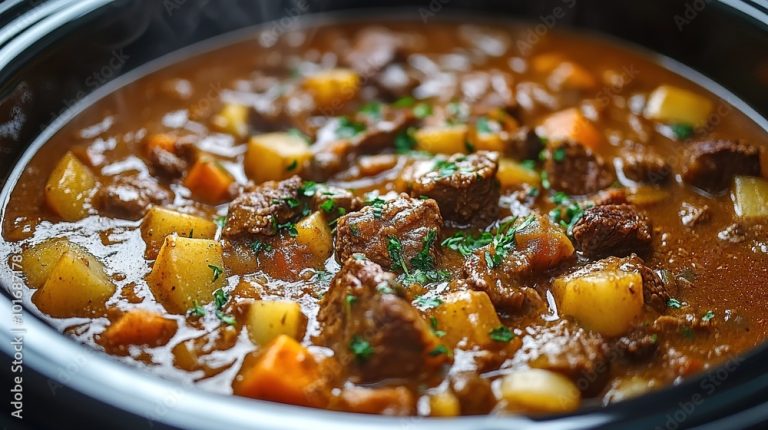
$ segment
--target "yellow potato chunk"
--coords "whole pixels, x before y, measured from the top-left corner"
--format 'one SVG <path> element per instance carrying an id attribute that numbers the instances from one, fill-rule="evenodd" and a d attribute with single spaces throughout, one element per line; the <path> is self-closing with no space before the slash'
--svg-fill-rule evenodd
<path id="1" fill-rule="evenodd" d="M 171 313 L 183 314 L 196 303 L 203 304 L 210 302 L 214 291 L 224 286 L 225 279 L 221 244 L 215 241 L 204 239 L 192 239 L 172 235 L 167 236 L 147 280 L 157 300 Z"/>
<path id="2" fill-rule="evenodd" d="M 325 260 L 332 254 L 333 248 L 333 238 L 332 233 L 322 212 L 316 211 L 299 221 L 296 225 L 297 234 L 296 241 L 307 247 L 314 256 L 319 260 Z"/>
<path id="3" fill-rule="evenodd" d="M 44 191 L 46 202 L 50 209 L 66 221 L 76 221 L 87 216 L 91 207 L 91 200 L 97 184 L 95 177 L 88 167 L 78 160 L 71 152 L 67 152 L 54 169 L 47 181 Z"/>
<path id="4" fill-rule="evenodd" d="M 573 411 L 579 407 L 581 398 L 580 392 L 574 383 L 567 378 L 557 373 L 541 369 L 521 369 L 507 375 L 502 380 L 500 386 L 500 392 L 502 399 L 506 401 L 507 407 L 510 411 L 539 414 L 550 413 L 563 413 Z"/>
<path id="5" fill-rule="evenodd" d="M 322 113 L 331 114 L 339 110 L 348 102 L 356 98 L 360 89 L 360 77 L 355 71 L 348 69 L 332 69 L 313 74 L 304 78 L 303 85 L 306 90 L 312 95 L 315 103 L 316 109 Z"/>
<path id="6" fill-rule="evenodd" d="M 27 281 L 27 285 L 31 288 L 39 288 L 45 283 L 54 267 L 65 253 L 69 251 L 80 255 L 87 255 L 87 253 L 81 246 L 71 243 L 67 238 L 53 238 L 24 250 L 21 255 L 22 259 L 21 263 L 22 269 Z"/>
<path id="7" fill-rule="evenodd" d="M 301 137 L 290 133 L 270 133 L 251 137 L 244 160 L 244 166 L 247 176 L 255 182 L 259 183 L 271 180 L 282 180 L 300 172 L 303 165 L 312 155 L 309 144 Z"/>
<path id="8" fill-rule="evenodd" d="M 644 112 L 644 116 L 649 119 L 671 124 L 686 124 L 695 127 L 700 127 L 706 125 L 713 108 L 713 102 L 705 97 L 684 89 L 667 85 L 662 85 L 655 89 L 649 96 Z"/>
<path id="9" fill-rule="evenodd" d="M 280 335 L 286 335 L 294 339 L 299 340 L 303 337 L 307 319 L 303 314 L 299 303 L 288 301 L 269 301 L 257 300 L 250 304 L 246 316 L 246 325 L 250 340 L 257 345 L 264 345 Z"/>
<path id="10" fill-rule="evenodd" d="M 476 346 L 486 346 L 495 343 L 490 337 L 490 332 L 502 325 L 486 292 L 474 291 L 453 292 L 445 297 L 442 304 L 435 309 L 433 316 L 437 319 L 438 329 L 445 332 L 445 336 L 441 338 L 442 342 L 453 348 L 458 347 L 464 349 L 470 349 Z"/>
<path id="11" fill-rule="evenodd" d="M 141 234 L 143 239 L 146 244 L 146 256 L 151 259 L 156 257 L 166 237 L 172 234 L 176 234 L 182 237 L 188 237 L 202 239 L 213 239 L 217 231 L 217 227 L 215 223 L 209 220 L 199 217 L 190 215 L 159 207 L 152 207 L 147 213 L 144 218 L 141 225 Z"/>
<path id="12" fill-rule="evenodd" d="M 460 404 L 458 399 L 452 392 L 441 392 L 429 396 L 430 416 L 441 417 L 451 417 L 460 415 Z"/>
<path id="13" fill-rule="evenodd" d="M 736 214 L 741 218 L 745 220 L 758 220 L 768 218 L 768 180 L 756 177 L 737 176 L 734 181 L 732 196 Z"/>
<path id="14" fill-rule="evenodd" d="M 418 130 L 414 133 L 414 138 L 416 142 L 416 149 L 432 153 L 450 154 L 463 153 L 467 152 L 467 147 L 468 129 L 466 125 L 447 125 L 445 126 L 434 126 L 422 128 Z"/>
<path id="15" fill-rule="evenodd" d="M 502 187 L 512 187 L 519 186 L 523 184 L 528 184 L 534 186 L 538 186 L 540 182 L 540 176 L 536 171 L 525 167 L 521 164 L 513 160 L 506 158 L 499 159 L 499 166 L 497 174 L 497 177 Z"/>
<path id="16" fill-rule="evenodd" d="M 90 317 L 102 314 L 105 309 L 105 304 L 115 291 L 115 286 L 107 276 L 100 262 L 90 255 L 83 252 L 66 251 L 51 270 L 47 280 L 41 288 L 33 295 L 33 301 L 41 311 L 53 317 Z"/>
<path id="17" fill-rule="evenodd" d="M 627 332 L 642 314 L 644 302 L 642 277 L 638 270 L 622 266 L 619 259 L 607 259 L 597 264 L 596 269 L 589 267 L 555 280 L 553 285 L 561 314 L 573 317 L 586 328 L 597 331 L 607 336 L 618 336 Z"/>
<path id="18" fill-rule="evenodd" d="M 218 131 L 230 134 L 238 138 L 244 138 L 248 132 L 248 126 L 249 108 L 246 106 L 238 104 L 226 104 L 219 113 L 212 118 L 212 123 L 215 129 Z"/>

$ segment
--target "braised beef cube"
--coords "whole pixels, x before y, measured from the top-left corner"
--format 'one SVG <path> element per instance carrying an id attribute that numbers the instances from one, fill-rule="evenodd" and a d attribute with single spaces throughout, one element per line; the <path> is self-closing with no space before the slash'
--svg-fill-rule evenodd
<path id="1" fill-rule="evenodd" d="M 407 301 L 393 293 L 397 288 L 394 274 L 385 271 L 373 261 L 355 256 L 345 261 L 342 268 L 332 280 L 329 289 L 322 299 L 317 317 L 320 327 L 317 343 L 333 349 L 336 359 L 352 376 L 355 382 L 367 383 L 379 381 L 389 378 L 417 378 L 442 366 L 449 358 L 447 353 L 435 354 L 439 342 L 419 312 Z"/>
<path id="2" fill-rule="evenodd" d="M 640 213 L 631 205 L 600 205 L 586 209 L 582 217 L 577 221 L 572 230 L 572 236 L 576 246 L 584 256 L 591 258 L 599 258 L 609 256 L 626 256 L 632 253 L 642 253 L 650 247 L 652 240 L 652 230 L 649 219 Z"/>
<path id="3" fill-rule="evenodd" d="M 717 194 L 726 190 L 731 184 L 733 177 L 738 175 L 759 176 L 761 172 L 760 159 L 760 152 L 758 148 L 737 141 L 727 140 L 707 140 L 692 143 L 686 152 L 687 161 L 682 174 L 684 181 L 700 189 L 713 194 Z"/>
<path id="4" fill-rule="evenodd" d="M 627 199 L 627 194 L 625 189 L 619 188 L 613 188 L 601 191 L 594 195 L 591 199 L 594 205 L 612 205 L 629 204 L 629 201 Z"/>
<path id="5" fill-rule="evenodd" d="M 526 303 L 527 295 L 524 289 L 524 279 L 534 272 L 527 257 L 520 253 L 512 253 L 508 255 L 498 264 L 492 262 L 491 258 L 487 256 L 490 251 L 486 246 L 477 250 L 466 259 L 463 269 L 464 281 L 467 287 L 479 291 L 486 292 L 494 305 L 498 308 L 510 311 L 520 310 Z"/>
<path id="6" fill-rule="evenodd" d="M 646 329 L 634 331 L 627 335 L 620 338 L 615 342 L 614 347 L 615 351 L 621 356 L 629 360 L 636 361 L 647 360 L 651 358 L 658 348 L 658 336 L 654 333 L 649 333 Z"/>
<path id="7" fill-rule="evenodd" d="M 151 148 L 148 154 L 148 163 L 155 173 L 171 178 L 180 178 L 188 168 L 189 164 L 185 159 L 171 152 L 161 148 Z"/>
<path id="8" fill-rule="evenodd" d="M 510 142 L 506 150 L 506 155 L 507 155 L 518 160 L 536 160 L 544 147 L 541 140 L 532 129 L 525 127 L 520 127 L 511 137 Z"/>
<path id="9" fill-rule="evenodd" d="M 353 211 L 359 210 L 362 206 L 361 199 L 348 190 L 341 188 L 321 184 L 317 184 L 312 191 L 311 202 L 311 207 L 313 211 L 322 211 L 329 220 Z"/>
<path id="10" fill-rule="evenodd" d="M 139 219 L 144 215 L 151 205 L 162 205 L 170 203 L 173 199 L 173 193 L 160 185 L 157 181 L 150 177 L 134 176 L 121 176 L 113 177 L 104 187 L 99 190 L 95 200 L 101 212 L 106 215 L 126 219 Z"/>
<path id="11" fill-rule="evenodd" d="M 369 414 L 378 414 L 388 416 L 413 416 L 416 412 L 416 399 L 413 393 L 407 388 L 402 386 L 392 387 L 371 388 L 365 387 L 354 386 L 350 387 L 345 387 L 341 392 L 338 398 L 338 404 L 334 405 L 329 409 L 346 411 L 347 412 Z"/>
<path id="12" fill-rule="evenodd" d="M 486 224 L 497 218 L 500 188 L 496 175 L 498 168 L 498 157 L 496 153 L 481 151 L 474 154 L 466 155 L 457 154 L 446 159 L 437 159 L 432 169 L 424 174 L 415 178 L 411 192 L 412 196 L 418 198 L 424 196 L 434 199 L 440 208 L 441 213 L 445 219 L 461 224 L 475 223 L 480 224 Z"/>
<path id="13" fill-rule="evenodd" d="M 461 413 L 463 415 L 481 415 L 489 413 L 495 403 L 495 398 L 488 380 L 473 372 L 462 372 L 451 375 L 449 381 L 451 390 L 459 401 Z"/>
<path id="14" fill-rule="evenodd" d="M 672 170 L 668 163 L 662 158 L 654 153 L 632 153 L 626 156 L 622 160 L 622 172 L 626 178 L 635 182 L 656 185 L 666 184 L 670 179 L 672 175 Z"/>
<path id="15" fill-rule="evenodd" d="M 277 234 L 281 225 L 295 220 L 299 217 L 303 210 L 299 195 L 299 191 L 302 186 L 302 181 L 297 175 L 282 181 L 268 181 L 258 185 L 249 184 L 229 205 L 226 225 L 223 231 L 223 235 L 231 238 L 246 235 L 265 235 L 269 236 Z"/>
<path id="16" fill-rule="evenodd" d="M 602 158 L 583 145 L 571 142 L 554 143 L 549 150 L 549 156 L 545 164 L 545 170 L 552 189 L 565 192 L 572 195 L 583 195 L 593 193 L 609 187 L 615 180 L 614 174 L 606 164 Z"/>
<path id="17" fill-rule="evenodd" d="M 389 270 L 403 271 L 414 266 L 413 259 L 421 255 L 435 263 L 439 260 L 439 233 L 443 223 L 437 203 L 433 200 L 414 199 L 403 194 L 393 200 L 380 204 L 369 205 L 358 211 L 346 214 L 338 219 L 335 247 L 337 260 L 342 262 L 355 254 L 361 254 Z"/>
<path id="18" fill-rule="evenodd" d="M 459 79 L 461 92 L 461 99 L 471 107 L 473 113 L 479 115 L 485 114 L 495 109 L 501 108 L 508 112 L 514 111 L 517 106 L 517 102 L 515 96 L 515 83 L 513 78 L 509 73 L 499 70 L 489 70 L 487 71 L 473 71 L 462 74 Z"/>
<path id="19" fill-rule="evenodd" d="M 587 395 L 594 395 L 602 389 L 608 377 L 610 365 L 609 356 L 609 346 L 600 334 L 585 330 L 572 321 L 563 319 L 548 326 L 541 326 L 527 329 L 527 333 L 523 341 L 523 346 L 517 353 L 518 357 L 527 361 L 529 366 L 556 372 L 568 377 L 574 382 L 581 391 Z"/>
<path id="20" fill-rule="evenodd" d="M 351 49 L 346 56 L 346 62 L 350 66 L 362 76 L 365 77 L 375 74 L 394 61 L 398 55 L 401 43 L 400 37 L 383 27 L 370 27 L 362 30 L 356 35 Z"/>

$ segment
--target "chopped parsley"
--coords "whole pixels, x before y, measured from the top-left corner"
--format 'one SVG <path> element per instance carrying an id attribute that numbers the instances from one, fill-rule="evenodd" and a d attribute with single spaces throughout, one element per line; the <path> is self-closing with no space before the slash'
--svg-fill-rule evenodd
<path id="1" fill-rule="evenodd" d="M 389 286 L 388 282 L 384 281 L 383 281 L 377 285 L 376 290 L 381 294 L 393 294 L 394 290 Z"/>
<path id="2" fill-rule="evenodd" d="M 715 315 L 714 311 L 710 310 L 708 310 L 701 318 L 702 321 L 707 322 L 711 321 L 715 316 Z"/>
<path id="3" fill-rule="evenodd" d="M 338 122 L 335 132 L 338 138 L 352 138 L 359 134 L 365 130 L 365 125 L 361 123 L 355 122 L 346 117 L 341 117 Z"/>
<path id="4" fill-rule="evenodd" d="M 566 156 L 566 149 L 563 147 L 559 147 L 552 152 L 552 157 L 555 162 L 561 162 L 565 160 Z"/>
<path id="5" fill-rule="evenodd" d="M 474 153 L 476 150 L 475 146 L 472 142 L 468 141 L 465 141 L 465 148 L 468 153 Z"/>
<path id="6" fill-rule="evenodd" d="M 674 298 L 670 298 L 666 303 L 667 307 L 674 309 L 678 309 L 682 308 L 682 304 L 679 300 Z"/>
<path id="7" fill-rule="evenodd" d="M 435 265 L 434 258 L 430 253 L 430 250 L 437 238 L 437 231 L 433 229 L 430 229 L 422 240 L 422 248 L 416 256 L 411 259 L 412 267 L 424 271 L 429 271 L 433 270 Z"/>
<path id="8" fill-rule="evenodd" d="M 447 355 L 451 354 L 447 347 L 443 344 L 439 344 L 432 350 L 429 353 L 430 356 L 434 357 L 442 355 Z"/>
<path id="9" fill-rule="evenodd" d="M 223 273 L 223 269 L 220 267 L 213 265 L 209 264 L 208 267 L 212 270 L 213 274 L 213 277 L 212 282 L 214 282 L 218 280 Z"/>
<path id="10" fill-rule="evenodd" d="M 426 295 L 420 295 L 422 296 L 417 296 L 413 302 L 415 306 L 422 310 L 432 309 L 437 307 L 444 302 L 438 297 Z"/>
<path id="11" fill-rule="evenodd" d="M 287 232 L 289 236 L 294 238 L 298 236 L 298 231 L 296 227 L 296 224 L 291 222 L 287 222 L 282 224 L 277 224 L 277 230 L 280 231 L 285 231 Z"/>
<path id="12" fill-rule="evenodd" d="M 579 220 L 583 217 L 585 208 L 566 194 L 562 192 L 557 192 L 551 197 L 552 203 L 558 205 L 549 212 L 549 216 L 552 221 L 564 228 L 569 236 L 572 235 L 573 228 Z M 589 207 L 590 203 L 585 206 Z"/>
<path id="13" fill-rule="evenodd" d="M 398 154 L 404 154 L 413 151 L 416 146 L 416 141 L 413 136 L 414 132 L 414 127 L 410 127 L 405 130 L 399 133 L 395 138 L 394 143 L 395 149 Z"/>
<path id="14" fill-rule="evenodd" d="M 312 181 L 304 181 L 298 191 L 300 196 L 301 195 L 306 197 L 310 197 L 314 196 L 318 188 L 318 184 Z"/>
<path id="15" fill-rule="evenodd" d="M 466 257 L 470 255 L 476 250 L 491 243 L 493 236 L 490 232 L 483 232 L 474 237 L 465 232 L 459 231 L 450 237 L 444 240 L 441 245 L 459 253 L 463 256 Z"/>
<path id="16" fill-rule="evenodd" d="M 374 219 L 381 219 L 383 214 L 383 207 L 386 203 L 386 201 L 376 195 L 373 199 L 367 199 L 366 204 L 371 205 L 373 209 Z"/>
<path id="17" fill-rule="evenodd" d="M 493 329 L 489 333 L 489 335 L 492 340 L 496 342 L 509 343 L 516 335 L 507 327 L 502 325 Z"/>
<path id="18" fill-rule="evenodd" d="M 475 123 L 475 127 L 478 132 L 482 134 L 488 134 L 493 133 L 493 129 L 491 126 L 491 121 L 486 117 L 482 116 L 477 119 Z"/>
<path id="19" fill-rule="evenodd" d="M 290 197 L 288 198 L 284 198 L 282 199 L 289 207 L 293 209 L 298 207 L 300 206 L 300 202 L 295 198 Z"/>
<path id="20" fill-rule="evenodd" d="M 358 301 L 358 299 L 355 295 L 349 294 L 347 296 L 346 294 L 345 301 L 346 305 L 350 306 L 352 305 Z"/>
<path id="21" fill-rule="evenodd" d="M 677 140 L 684 140 L 690 138 L 694 133 L 694 128 L 688 124 L 681 123 L 679 124 L 671 124 L 670 128 L 673 134 Z"/>
<path id="22" fill-rule="evenodd" d="M 329 213 L 333 212 L 336 207 L 335 203 L 332 199 L 328 199 L 322 202 L 319 206 L 325 213 Z"/>
<path id="23" fill-rule="evenodd" d="M 402 277 L 401 280 L 403 284 L 411 285 L 415 284 L 424 285 L 431 283 L 437 283 L 446 281 L 450 279 L 450 273 L 446 270 L 433 270 L 425 271 L 417 269 L 410 274 Z"/>
<path id="24" fill-rule="evenodd" d="M 401 241 L 397 237 L 393 236 L 388 237 L 387 247 L 390 258 L 392 262 L 392 268 L 398 268 L 404 272 L 407 276 L 409 274 L 408 269 L 404 260 L 402 245 Z"/>
<path id="25" fill-rule="evenodd" d="M 268 252 L 272 251 L 272 246 L 268 243 L 258 240 L 253 240 L 255 241 L 251 242 L 250 247 L 255 254 L 258 254 L 263 251 Z"/>
<path id="26" fill-rule="evenodd" d="M 549 190 L 551 187 L 551 183 L 549 179 L 548 174 L 546 171 L 542 171 L 540 175 L 541 181 L 541 185 L 545 190 Z"/>
<path id="27" fill-rule="evenodd" d="M 367 115 L 374 119 L 377 119 L 381 117 L 381 110 L 382 106 L 381 103 L 375 101 L 371 101 L 362 106 L 359 110 L 360 113 Z"/>
<path id="28" fill-rule="evenodd" d="M 193 317 L 201 317 L 205 316 L 206 312 L 203 306 L 201 306 L 197 300 L 193 300 L 193 307 L 189 309 L 188 314 Z"/>
<path id="29" fill-rule="evenodd" d="M 499 266 L 506 257 L 511 249 L 515 247 L 516 243 L 515 237 L 517 232 L 526 228 L 534 222 L 535 218 L 532 214 L 515 227 L 515 224 L 518 218 L 516 217 L 511 220 L 500 225 L 497 229 L 493 237 L 490 245 L 491 249 L 485 252 L 485 260 L 488 267 L 492 269 Z"/>
<path id="30" fill-rule="evenodd" d="M 393 107 L 400 108 L 412 107 L 416 102 L 414 98 L 411 96 L 404 96 L 395 101 L 392 105 Z"/>
<path id="31" fill-rule="evenodd" d="M 291 128 L 286 132 L 289 134 L 298 137 L 302 139 L 306 142 L 310 142 L 310 138 L 305 134 L 298 129 L 296 128 Z"/>
<path id="32" fill-rule="evenodd" d="M 290 172 L 294 170 L 298 167 L 298 160 L 294 159 L 286 168 L 286 171 Z"/>
<path id="33" fill-rule="evenodd" d="M 365 362 L 374 354 L 374 350 L 368 341 L 358 335 L 354 335 L 352 339 L 349 344 L 349 348 L 355 356 L 359 362 Z"/>
<path id="34" fill-rule="evenodd" d="M 439 338 L 445 336 L 446 332 L 442 330 L 439 329 L 439 322 L 436 317 L 432 316 L 431 318 L 430 316 L 430 327 L 434 335 Z"/>
<path id="35" fill-rule="evenodd" d="M 221 216 L 217 216 L 214 218 L 214 222 L 219 228 L 223 229 L 226 225 L 227 221 L 227 216 L 225 215 L 219 215 Z"/>
<path id="36" fill-rule="evenodd" d="M 417 103 L 413 108 L 413 112 L 416 117 L 422 119 L 427 117 L 432 114 L 432 106 L 426 103 Z"/>
<path id="37" fill-rule="evenodd" d="M 520 165 L 528 170 L 534 171 L 536 168 L 536 161 L 534 160 L 523 160 Z"/>
<path id="38" fill-rule="evenodd" d="M 222 309 L 226 304 L 228 300 L 227 294 L 221 289 L 217 289 L 214 293 L 214 304 L 216 309 L 215 314 L 218 319 L 225 324 L 230 325 L 234 325 L 236 321 L 232 315 L 224 313 Z"/>

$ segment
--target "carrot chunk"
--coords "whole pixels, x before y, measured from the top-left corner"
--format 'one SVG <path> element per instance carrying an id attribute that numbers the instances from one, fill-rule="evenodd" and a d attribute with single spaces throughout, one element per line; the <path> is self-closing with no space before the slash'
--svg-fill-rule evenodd
<path id="1" fill-rule="evenodd" d="M 553 114 L 545 119 L 540 128 L 540 134 L 547 139 L 554 141 L 562 141 L 569 140 L 586 146 L 594 150 L 598 149 L 604 142 L 604 138 L 598 129 L 575 108 L 571 108 Z"/>
<path id="2" fill-rule="evenodd" d="M 177 324 L 175 320 L 167 319 L 157 313 L 138 309 L 127 312 L 122 316 L 117 321 L 110 325 L 102 335 L 103 340 L 110 345 L 143 345 L 158 346 L 166 344 L 176 332 L 177 328 Z"/>
<path id="3" fill-rule="evenodd" d="M 214 204 L 218 204 L 227 200 L 230 194 L 230 187 L 234 182 L 233 177 L 220 165 L 215 160 L 208 158 L 201 158 L 192 167 L 184 181 L 184 185 L 189 188 L 194 196 L 205 203 Z"/>

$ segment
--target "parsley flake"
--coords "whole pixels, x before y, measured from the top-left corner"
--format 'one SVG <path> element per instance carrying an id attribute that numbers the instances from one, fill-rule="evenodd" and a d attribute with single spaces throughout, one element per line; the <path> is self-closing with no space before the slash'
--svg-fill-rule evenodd
<path id="1" fill-rule="evenodd" d="M 208 267 L 212 270 L 213 274 L 213 277 L 212 282 L 216 282 L 219 278 L 223 273 L 223 269 L 220 267 L 213 265 L 209 264 Z"/>
<path id="2" fill-rule="evenodd" d="M 370 343 L 360 336 L 355 334 L 350 342 L 349 348 L 355 356 L 358 361 L 363 362 L 367 361 L 374 353 L 374 350 Z"/>
<path id="3" fill-rule="evenodd" d="M 500 326 L 491 330 L 489 333 L 490 338 L 494 341 L 498 342 L 507 343 L 511 341 L 515 336 L 515 335 L 510 329 L 505 326 Z"/>

